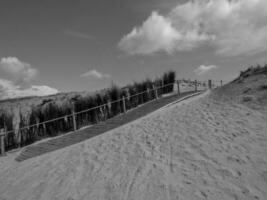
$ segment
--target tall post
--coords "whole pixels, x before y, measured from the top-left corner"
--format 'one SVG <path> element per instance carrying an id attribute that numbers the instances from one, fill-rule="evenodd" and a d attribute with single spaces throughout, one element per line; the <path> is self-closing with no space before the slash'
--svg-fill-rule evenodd
<path id="1" fill-rule="evenodd" d="M 150 90 L 151 89 L 147 88 L 147 94 L 148 102 L 150 99 Z"/>
<path id="2" fill-rule="evenodd" d="M 18 142 L 19 142 L 18 147 L 21 148 L 22 134 L 20 130 L 18 130 L 18 139 L 19 137 Z"/>
<path id="3" fill-rule="evenodd" d="M 223 83 L 222 79 L 221 82 L 221 88 L 223 84 Z"/>
<path id="4" fill-rule="evenodd" d="M 177 80 L 177 94 L 180 95 L 180 91 L 179 80 Z"/>
<path id="5" fill-rule="evenodd" d="M 161 90 L 162 88 L 162 94 L 164 94 L 164 80 L 162 78 L 161 82 L 162 80 L 162 85 Z"/>
<path id="6" fill-rule="evenodd" d="M 123 95 L 123 109 L 124 115 L 126 112 L 126 108 L 125 97 Z"/>
<path id="7" fill-rule="evenodd" d="M 0 140 L 1 145 L 0 143 L 1 147 L 1 155 L 0 153 L 1 156 L 5 156 L 6 155 L 5 150 L 4 136 L 5 137 L 4 129 L 0 129 L 0 138 L 1 142 Z"/>
<path id="8" fill-rule="evenodd" d="M 208 88 L 211 89 L 212 89 L 212 80 L 208 80 Z"/>
<path id="9" fill-rule="evenodd" d="M 195 92 L 197 92 L 197 80 L 195 80 Z"/>
<path id="10" fill-rule="evenodd" d="M 75 109 L 75 105 L 72 101 L 72 108 L 73 106 L 72 113 L 73 125 L 73 129 L 75 133 L 77 129 L 76 120 Z"/>
<path id="11" fill-rule="evenodd" d="M 153 84 L 153 89 L 155 93 L 155 98 L 158 99 L 158 94 L 157 87 L 156 89 L 154 85 Z"/>

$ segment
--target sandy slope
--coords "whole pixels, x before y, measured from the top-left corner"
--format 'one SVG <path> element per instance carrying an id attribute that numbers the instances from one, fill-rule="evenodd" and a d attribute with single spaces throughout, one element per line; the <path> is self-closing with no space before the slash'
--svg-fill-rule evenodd
<path id="1" fill-rule="evenodd" d="M 1 160 L 0 167 L 0 199 L 23 199 L 27 200 L 36 199 L 61 199 L 65 200 L 78 199 L 130 199 L 146 200 L 163 199 L 183 199 L 198 200 L 203 199 L 226 200 L 267 199 L 267 118 L 262 113 L 233 102 L 218 98 L 211 94 L 207 93 L 160 110 L 132 123 L 114 130 L 108 133 L 76 145 L 20 163 L 14 163 L 9 157 Z"/>

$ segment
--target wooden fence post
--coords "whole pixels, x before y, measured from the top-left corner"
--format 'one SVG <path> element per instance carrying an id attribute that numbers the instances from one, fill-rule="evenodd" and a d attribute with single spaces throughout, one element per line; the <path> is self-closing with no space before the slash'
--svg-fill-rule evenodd
<path id="1" fill-rule="evenodd" d="M 150 89 L 148 87 L 147 90 L 146 89 L 147 92 L 147 96 L 149 102 L 150 100 Z"/>
<path id="2" fill-rule="evenodd" d="M 195 80 L 195 92 L 197 92 L 197 80 Z"/>
<path id="3" fill-rule="evenodd" d="M 75 109 L 75 105 L 76 104 L 72 103 L 72 107 L 73 107 L 72 111 L 73 125 L 74 132 L 76 132 L 77 128 L 76 121 Z"/>
<path id="4" fill-rule="evenodd" d="M 164 94 L 165 90 L 164 92 L 164 80 L 162 78 L 161 82 L 162 82 L 161 90 L 162 88 L 162 94 L 160 95 Z"/>
<path id="5" fill-rule="evenodd" d="M 19 147 L 20 148 L 21 148 L 22 134 L 23 133 L 19 130 L 18 130 L 19 144 L 18 143 Z"/>
<path id="6" fill-rule="evenodd" d="M 0 138 L 1 142 L 0 140 L 1 145 L 0 143 L 1 147 L 1 155 L 0 153 L 1 156 L 5 156 L 6 155 L 5 150 L 5 145 L 4 140 L 5 136 L 4 129 L 0 129 Z"/>
<path id="7" fill-rule="evenodd" d="M 158 99 L 158 94 L 157 87 L 156 89 L 154 85 L 153 84 L 153 89 L 155 93 L 155 98 Z"/>
<path id="8" fill-rule="evenodd" d="M 208 88 L 211 89 L 212 89 L 212 80 L 208 80 Z"/>
<path id="9" fill-rule="evenodd" d="M 180 95 L 180 91 L 179 80 L 177 80 L 177 91 L 178 95 Z"/>
<path id="10" fill-rule="evenodd" d="M 123 95 L 123 109 L 124 115 L 126 112 L 126 108 L 125 97 Z"/>

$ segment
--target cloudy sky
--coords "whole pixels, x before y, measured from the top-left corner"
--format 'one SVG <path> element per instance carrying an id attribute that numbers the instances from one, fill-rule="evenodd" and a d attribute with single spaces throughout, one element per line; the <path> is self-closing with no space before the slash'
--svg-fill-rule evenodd
<path id="1" fill-rule="evenodd" d="M 130 82 L 148 77 L 154 78 L 167 70 L 172 69 L 176 71 L 178 78 L 187 78 L 205 80 L 211 78 L 217 80 L 231 80 L 243 69 L 249 65 L 266 62 L 267 42 L 267 0 L 197 0 L 193 1 L 181 0 L 89 0 L 45 0 L 1 0 L 0 15 L 0 98 L 18 96 L 51 94 L 59 91 L 64 92 L 70 91 L 97 90 L 108 86 L 113 82 L 119 85 L 124 85 Z"/>

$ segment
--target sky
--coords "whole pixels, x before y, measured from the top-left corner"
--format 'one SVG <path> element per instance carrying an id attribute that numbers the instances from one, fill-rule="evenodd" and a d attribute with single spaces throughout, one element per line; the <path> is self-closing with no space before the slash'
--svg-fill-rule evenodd
<path id="1" fill-rule="evenodd" d="M 262 64 L 266 62 L 267 42 L 267 0 L 197 0 L 193 1 L 181 0 L 111 0 L 45 0 L 1 0 L 0 13 L 0 99 L 20 96 L 53 94 L 58 92 L 81 91 L 93 91 L 108 87 L 113 83 L 121 86 L 147 78 L 154 78 L 169 70 L 175 70 L 178 78 L 186 78 L 204 80 L 208 79 L 229 81 L 236 77 L 240 71 L 253 64 Z"/>

